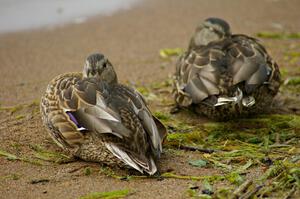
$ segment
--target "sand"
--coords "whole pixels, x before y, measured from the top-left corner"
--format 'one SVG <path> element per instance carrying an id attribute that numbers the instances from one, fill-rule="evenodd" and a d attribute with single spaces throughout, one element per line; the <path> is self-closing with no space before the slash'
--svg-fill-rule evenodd
<path id="1" fill-rule="evenodd" d="M 219 0 L 145 0 L 128 10 L 118 12 L 110 16 L 97 16 L 81 24 L 72 24 L 54 28 L 46 28 L 6 34 L 0 34 L 0 106 L 13 106 L 21 103 L 29 103 L 40 98 L 50 80 L 57 75 L 65 72 L 76 71 L 81 71 L 86 56 L 90 53 L 101 52 L 107 56 L 116 68 L 120 82 L 124 83 L 146 85 L 164 80 L 174 72 L 174 62 L 162 62 L 158 53 L 161 48 L 186 48 L 190 37 L 196 25 L 207 17 L 215 16 L 225 18 L 231 25 L 232 31 L 252 35 L 261 31 L 286 32 L 295 32 L 300 30 L 300 0 L 233 0 L 229 1 Z M 0 157 L 0 177 L 16 172 L 22 176 L 19 180 L 0 180 L 0 198 L 75 198 L 93 191 L 107 191 L 124 188 L 130 188 L 137 191 L 128 198 L 184 198 L 184 192 L 190 182 L 171 179 L 160 181 L 147 179 L 136 181 L 125 182 L 94 173 L 89 176 L 83 176 L 82 171 L 70 172 L 71 170 L 86 164 L 82 162 L 53 166 L 35 166 L 24 162 L 10 161 Z M 44 129 L 38 116 L 20 123 L 10 120 L 8 115 L 2 114 L 0 132 L 1 148 L 8 149 L 12 142 L 19 142 L 22 147 L 38 142 L 47 143 L 50 139 Z M 214 171 L 196 170 L 185 168 L 186 163 L 184 158 L 170 155 L 161 162 L 167 165 L 162 166 L 165 171 L 169 168 L 183 174 L 187 171 L 192 174 L 210 173 Z M 282 49 L 276 48 L 277 43 L 265 41 L 274 60 L 282 60 Z M 31 180 L 38 178 L 51 178 L 50 183 L 30 184 Z M 87 163 L 91 167 L 97 169 L 97 164 Z M 198 157 L 192 151 L 189 156 Z M 284 65 L 283 60 L 278 63 Z M 49 144 L 53 149 L 54 145 Z"/>
<path id="2" fill-rule="evenodd" d="M 229 21 L 234 32 L 253 34 L 260 31 L 296 31 L 300 29 L 298 8 L 300 3 L 296 0 L 286 1 L 259 0 L 253 1 L 235 1 L 225 2 L 221 0 L 203 1 L 193 0 L 185 1 L 175 0 L 158 1 L 143 1 L 129 10 L 119 12 L 109 17 L 96 17 L 83 24 L 75 24 L 53 29 L 45 29 L 0 35 L 0 68 L 1 74 L 0 101 L 2 105 L 11 105 L 36 99 L 40 97 L 50 79 L 60 73 L 72 71 L 81 71 L 85 59 L 88 54 L 94 52 L 101 52 L 109 58 L 116 68 L 121 82 L 127 81 L 145 83 L 164 79 L 175 71 L 172 66 L 161 69 L 161 61 L 158 55 L 159 49 L 169 47 L 180 47 L 185 48 L 196 25 L 205 18 L 212 16 L 221 17 Z M 276 29 L 279 24 L 283 29 Z"/>

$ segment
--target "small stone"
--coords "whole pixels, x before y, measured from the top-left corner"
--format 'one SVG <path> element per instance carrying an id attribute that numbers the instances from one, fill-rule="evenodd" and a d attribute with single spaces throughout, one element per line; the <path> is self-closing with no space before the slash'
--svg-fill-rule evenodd
<path id="1" fill-rule="evenodd" d="M 215 192 L 212 191 L 207 189 L 203 189 L 205 190 L 202 190 L 202 194 L 211 195 Z"/>

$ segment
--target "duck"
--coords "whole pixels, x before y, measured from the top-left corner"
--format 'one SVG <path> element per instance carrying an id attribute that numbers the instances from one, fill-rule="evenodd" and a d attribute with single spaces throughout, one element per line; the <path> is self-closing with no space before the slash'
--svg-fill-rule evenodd
<path id="1" fill-rule="evenodd" d="M 46 127 L 50 135 L 57 145 L 73 157 L 88 161 L 97 162 L 103 165 L 112 166 L 117 166 L 123 168 L 132 168 L 143 174 L 153 175 L 159 172 L 157 162 L 162 152 L 162 144 L 167 132 L 165 127 L 150 111 L 143 96 L 136 90 L 127 86 L 118 83 L 117 75 L 110 61 L 102 53 L 95 53 L 88 56 L 83 67 L 83 72 L 77 72 L 61 74 L 54 78 L 48 85 L 46 90 L 41 99 L 40 108 L 43 123 Z"/>
<path id="2" fill-rule="evenodd" d="M 267 112 L 270 108 L 274 98 L 277 93 L 281 83 L 280 71 L 278 65 L 271 57 L 263 45 L 255 38 L 242 34 L 232 34 L 230 26 L 226 20 L 212 17 L 205 20 L 198 26 L 189 43 L 188 48 L 178 59 L 173 80 L 173 94 L 175 101 L 175 111 L 186 108 L 191 109 L 198 114 L 212 119 L 223 120 Z"/>

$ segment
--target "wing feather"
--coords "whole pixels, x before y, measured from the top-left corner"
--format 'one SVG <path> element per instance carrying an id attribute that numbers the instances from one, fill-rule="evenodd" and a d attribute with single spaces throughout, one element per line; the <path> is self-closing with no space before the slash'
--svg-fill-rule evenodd
<path id="1" fill-rule="evenodd" d="M 164 137 L 166 132 L 165 128 L 162 127 L 164 127 L 160 122 L 160 128 L 158 129 L 153 117 L 144 100 L 142 96 L 136 91 L 132 89 L 125 86 L 118 85 L 116 89 L 118 93 L 122 93 L 122 98 L 127 99 L 128 108 L 133 110 L 134 112 L 138 117 L 143 127 L 146 131 L 150 138 L 152 145 L 152 146 L 159 156 L 160 152 L 161 154 L 162 148 L 162 137 Z"/>
<path id="2" fill-rule="evenodd" d="M 162 142 L 166 135 L 166 128 L 157 119 L 153 117 L 143 98 L 137 91 L 121 85 L 109 85 L 104 82 L 97 82 L 92 79 L 82 79 L 80 75 L 65 74 L 54 79 L 52 83 L 48 86 L 47 93 L 42 100 L 41 107 L 43 111 L 45 120 L 52 129 L 58 129 L 52 132 L 52 136 L 59 145 L 65 147 L 74 147 L 84 143 L 85 140 L 100 138 L 111 152 L 127 164 L 142 172 L 144 171 L 152 175 L 157 171 L 157 169 L 153 158 L 159 157 L 159 155 L 162 151 Z"/>
<path id="3" fill-rule="evenodd" d="M 180 106 L 188 106 L 186 98 L 191 98 L 190 103 L 200 103 L 209 96 L 220 95 L 226 95 L 232 87 L 243 82 L 245 83 L 246 92 L 252 92 L 253 89 L 269 81 L 272 76 L 272 70 L 276 70 L 279 74 L 278 68 L 274 68 L 270 57 L 263 46 L 256 40 L 250 37 L 243 35 L 232 35 L 232 36 L 216 42 L 212 42 L 205 46 L 200 46 L 190 49 L 181 56 L 178 61 L 176 67 L 174 90 L 176 101 Z"/>

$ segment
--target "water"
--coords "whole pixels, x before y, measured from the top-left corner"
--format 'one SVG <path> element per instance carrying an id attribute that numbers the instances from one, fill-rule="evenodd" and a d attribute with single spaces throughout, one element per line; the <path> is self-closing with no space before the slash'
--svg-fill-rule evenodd
<path id="1" fill-rule="evenodd" d="M 11 32 L 49 26 L 59 25 L 67 23 L 82 23 L 89 17 L 100 14 L 101 15 L 109 15 L 121 9 L 127 9 L 140 0 L 0 0 L 0 32 Z"/>

